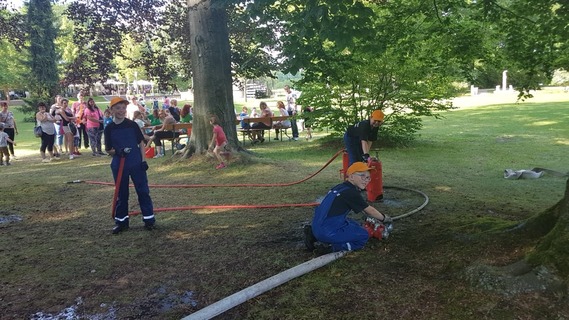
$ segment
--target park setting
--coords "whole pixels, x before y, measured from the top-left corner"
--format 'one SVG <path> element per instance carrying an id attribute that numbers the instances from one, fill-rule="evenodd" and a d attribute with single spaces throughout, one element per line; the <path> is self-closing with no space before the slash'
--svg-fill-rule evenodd
<path id="1" fill-rule="evenodd" d="M 567 56 L 567 4 L 556 0 L 545 3 L 536 0 L 432 2 L 400 1 L 226 1 L 206 0 L 98 1 L 0 0 L 0 167 L 1 319 L 443 319 L 567 319 L 569 315 L 569 186 L 566 151 L 569 144 L 569 68 Z"/>

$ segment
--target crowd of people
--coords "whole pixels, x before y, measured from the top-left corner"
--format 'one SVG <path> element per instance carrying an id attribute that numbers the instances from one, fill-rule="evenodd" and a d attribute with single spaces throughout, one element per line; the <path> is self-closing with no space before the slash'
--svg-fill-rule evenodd
<path id="1" fill-rule="evenodd" d="M 98 106 L 95 100 L 80 91 L 77 96 L 77 101 L 71 102 L 59 95 L 55 97 L 55 103 L 49 106 L 44 103 L 39 103 L 36 115 L 36 126 L 41 127 L 41 142 L 40 149 L 41 161 L 46 163 L 66 157 L 72 160 L 82 155 L 80 148 L 88 149 L 93 157 L 98 157 L 106 155 L 103 149 L 103 138 L 104 128 L 113 121 L 109 107 L 102 108 Z M 139 126 L 145 140 L 147 149 L 154 145 L 154 158 L 162 157 L 164 153 L 162 142 L 164 138 L 174 137 L 180 133 L 167 130 L 169 124 L 180 123 L 191 123 L 193 119 L 193 108 L 189 103 L 180 108 L 177 100 L 165 96 L 162 100 L 162 107 L 156 97 L 147 105 L 143 98 L 132 95 L 127 98 L 128 103 L 125 117 L 132 120 Z M 269 119 L 275 115 L 268 106 L 266 102 L 261 102 L 259 106 L 259 112 L 255 106 L 249 114 L 247 107 L 243 107 L 242 113 L 236 114 L 237 118 L 242 120 L 246 118 L 267 118 L 250 124 L 241 121 L 241 127 L 246 128 L 261 129 L 252 131 L 251 139 L 255 143 L 265 141 L 263 130 L 275 130 L 277 140 L 281 130 L 292 128 L 292 140 L 298 140 L 297 117 L 274 122 Z M 3 156 L 1 165 L 10 164 L 10 159 L 16 159 L 14 152 L 14 143 L 15 137 L 18 133 L 17 124 L 13 113 L 9 111 L 7 102 L 0 102 L 0 122 L 6 135 L 5 139 L 0 140 L 0 149 L 5 143 L 7 153 L 1 152 Z M 296 102 L 298 94 L 286 86 L 286 103 L 278 100 L 276 107 L 280 116 L 297 116 L 298 108 Z M 307 139 L 312 139 L 310 119 L 306 117 L 302 123 Z M 306 107 L 301 111 L 305 114 L 313 111 L 311 107 Z"/>
<path id="2" fill-rule="evenodd" d="M 103 150 L 103 138 L 104 128 L 113 122 L 110 108 L 101 109 L 96 103 L 94 99 L 90 97 L 85 101 L 86 95 L 79 93 L 76 101 L 70 105 L 68 100 L 59 95 L 55 97 L 55 102 L 49 109 L 43 101 L 38 104 L 38 111 L 36 115 L 37 126 L 41 127 L 41 139 L 40 154 L 43 163 L 61 159 L 62 156 L 68 156 L 70 160 L 82 155 L 80 151 L 82 143 L 85 149 L 90 149 L 92 157 L 99 157 L 107 154 Z M 166 97 L 161 109 L 156 98 L 152 105 L 152 109 L 146 107 L 144 102 L 140 103 L 136 96 L 132 96 L 127 106 L 126 118 L 134 121 L 139 127 L 148 147 L 153 143 L 156 145 L 156 158 L 163 155 L 161 139 L 166 136 L 171 137 L 173 133 L 164 130 L 164 124 L 192 121 L 192 107 L 188 104 L 181 109 L 177 105 L 177 100 Z M 14 157 L 13 144 L 14 136 L 17 132 L 16 122 L 12 113 L 8 109 L 7 103 L 3 102 L 2 106 L 3 110 L 0 114 L 0 121 L 3 125 L 8 138 L 6 142 L 9 153 Z"/>
<path id="3" fill-rule="evenodd" d="M 76 101 L 70 105 L 68 100 L 59 95 L 55 97 L 55 102 L 49 109 L 45 103 L 41 102 L 38 105 L 38 111 L 36 114 L 36 121 L 42 132 L 40 151 L 42 162 L 50 162 L 53 160 L 59 160 L 63 155 L 68 156 L 71 161 L 82 154 L 80 151 L 81 141 L 86 149 L 91 149 L 92 156 L 99 157 L 105 154 L 102 149 L 102 133 L 104 126 L 112 120 L 108 111 L 102 111 L 97 105 L 93 98 L 88 98 L 86 102 L 84 94 L 79 94 Z"/>

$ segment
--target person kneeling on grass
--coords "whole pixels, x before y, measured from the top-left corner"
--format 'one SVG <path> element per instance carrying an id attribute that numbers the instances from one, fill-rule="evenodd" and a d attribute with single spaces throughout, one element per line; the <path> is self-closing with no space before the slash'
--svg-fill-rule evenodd
<path id="1" fill-rule="evenodd" d="M 216 167 L 216 169 L 221 169 L 226 167 L 221 153 L 227 145 L 227 139 L 222 127 L 219 124 L 219 120 L 217 116 L 214 115 L 210 117 L 210 124 L 213 125 L 213 135 L 212 140 L 210 144 L 209 151 L 213 151 L 216 157 L 220 162 Z"/>
<path id="2" fill-rule="evenodd" d="M 105 143 L 105 149 L 112 158 L 111 167 L 115 183 L 118 177 L 121 158 L 124 158 L 124 164 L 117 197 L 115 211 L 115 226 L 111 233 L 117 234 L 129 228 L 128 204 L 129 194 L 129 177 L 132 179 L 138 199 L 143 218 L 144 225 L 147 230 L 154 230 L 155 218 L 153 211 L 153 204 L 150 195 L 147 175 L 148 163 L 144 161 L 145 155 L 145 144 L 143 135 L 138 125 L 133 121 L 126 117 L 128 101 L 119 97 L 113 97 L 110 103 L 110 109 L 113 115 L 113 122 L 108 125 L 104 131 Z"/>
<path id="3" fill-rule="evenodd" d="M 318 249 L 323 253 L 342 251 L 350 251 L 362 249 L 370 238 L 365 228 L 355 221 L 346 217 L 351 211 L 358 212 L 362 211 L 368 215 L 382 222 L 391 222 L 391 218 L 372 207 L 362 198 L 360 191 L 365 189 L 371 178 L 369 171 L 374 169 L 368 167 L 364 162 L 354 162 L 347 170 L 347 177 L 346 181 L 332 188 L 325 197 L 319 206 L 315 208 L 315 213 L 311 225 L 304 226 L 305 244 L 308 250 L 312 251 Z M 328 245 L 323 248 L 316 248 L 315 244 L 316 240 Z"/>

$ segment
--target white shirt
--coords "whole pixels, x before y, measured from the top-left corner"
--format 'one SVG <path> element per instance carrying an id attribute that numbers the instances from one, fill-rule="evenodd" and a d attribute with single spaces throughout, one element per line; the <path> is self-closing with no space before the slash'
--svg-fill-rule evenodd
<path id="1" fill-rule="evenodd" d="M 134 112 L 139 110 L 138 106 L 135 104 L 131 103 L 127 105 L 126 116 L 128 119 L 133 120 L 134 118 Z"/>

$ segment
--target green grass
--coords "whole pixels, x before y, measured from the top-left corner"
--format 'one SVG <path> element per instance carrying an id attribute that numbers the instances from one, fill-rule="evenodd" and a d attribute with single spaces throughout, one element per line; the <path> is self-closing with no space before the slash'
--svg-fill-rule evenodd
<path id="1" fill-rule="evenodd" d="M 530 169 L 537 166 L 567 172 L 566 147 L 569 142 L 569 118 L 566 101 L 486 106 L 447 112 L 442 120 L 426 119 L 420 138 L 410 148 L 380 149 L 384 184 L 421 190 L 429 196 L 430 204 L 418 213 L 395 223 L 395 231 L 387 241 L 370 241 L 366 248 L 263 294 L 223 314 L 220 319 L 477 319 L 556 319 L 569 317 L 568 305 L 552 294 L 541 292 L 520 294 L 512 298 L 469 286 L 462 276 L 464 268 L 477 260 L 502 266 L 522 258 L 538 240 L 499 231 L 551 206 L 563 196 L 565 179 L 547 176 L 534 180 L 504 180 L 503 169 Z M 158 229 L 151 233 L 143 230 L 139 215 L 131 219 L 131 230 L 118 236 L 111 236 L 110 205 L 113 187 L 65 183 L 74 179 L 110 181 L 109 159 L 88 157 L 45 164 L 39 163 L 39 139 L 33 137 L 32 123 L 19 122 L 16 152 L 20 157 L 11 167 L 0 167 L 2 194 L 1 216 L 19 215 L 24 221 L 0 224 L 2 284 L 0 314 L 10 319 L 24 319 L 39 311 L 56 314 L 82 297 L 81 313 L 88 315 L 107 312 L 111 304 L 117 309 L 117 318 L 178 319 L 266 278 L 315 257 L 303 250 L 301 226 L 312 218 L 312 208 L 198 210 L 157 213 Z M 326 132 L 319 132 L 315 140 L 292 142 L 275 141 L 253 146 L 253 158 L 238 157 L 228 168 L 217 172 L 212 161 L 202 158 L 188 160 L 150 159 L 149 181 L 154 184 L 271 183 L 297 181 L 320 169 L 342 145 L 324 138 Z M 340 158 L 311 180 L 289 187 L 239 188 L 153 189 L 151 193 L 156 208 L 197 205 L 307 203 L 323 195 L 339 181 Z M 419 206 L 424 200 L 415 193 L 385 189 L 386 202 L 375 205 L 380 211 L 395 216 Z M 183 305 L 159 309 L 172 297 L 191 291 L 197 306 Z M 138 210 L 135 194 L 131 193 L 131 210 Z"/>

